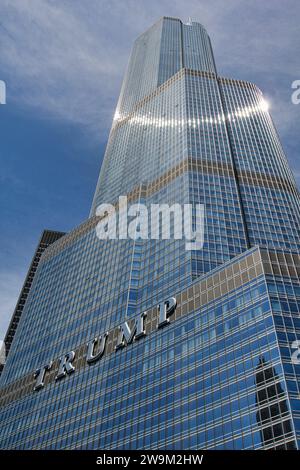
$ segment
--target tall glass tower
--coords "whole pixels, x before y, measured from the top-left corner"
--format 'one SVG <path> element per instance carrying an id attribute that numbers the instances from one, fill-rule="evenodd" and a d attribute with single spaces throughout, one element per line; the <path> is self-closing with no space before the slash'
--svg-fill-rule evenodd
<path id="1" fill-rule="evenodd" d="M 135 41 L 122 87 L 89 219 L 49 247 L 43 254 L 0 380 L 0 448 L 37 449 L 241 449 L 298 448 L 300 436 L 299 365 L 296 342 L 300 337 L 300 196 L 261 92 L 253 83 L 220 77 L 217 73 L 209 36 L 201 24 L 193 22 L 184 25 L 179 19 L 163 17 Z M 119 195 L 126 195 L 129 203 L 158 204 L 202 204 L 204 208 L 204 244 L 201 250 L 186 250 L 186 240 L 173 238 L 99 240 L 95 229 L 99 221 L 96 208 L 103 203 L 112 203 L 119 212 Z M 197 214 L 193 211 L 193 223 L 197 224 Z"/>

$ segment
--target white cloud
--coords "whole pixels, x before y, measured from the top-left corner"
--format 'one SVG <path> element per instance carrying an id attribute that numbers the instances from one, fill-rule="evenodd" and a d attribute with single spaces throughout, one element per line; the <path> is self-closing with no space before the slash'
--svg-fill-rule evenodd
<path id="1" fill-rule="evenodd" d="M 267 88 L 269 77 L 274 81 L 274 74 L 282 74 L 292 80 L 297 78 L 298 63 L 297 54 L 292 52 L 293 45 L 299 37 L 295 0 L 287 0 L 284 5 L 276 0 L 271 5 L 257 0 L 249 2 L 238 0 L 214 0 L 207 2 L 196 0 L 154 0 L 150 2 L 135 0 L 120 1 L 114 0 L 90 0 L 86 3 L 79 0 L 3 0 L 0 24 L 0 66 L 8 85 L 7 99 L 19 100 L 24 106 L 34 106 L 42 115 L 72 121 L 93 132 L 101 134 L 101 130 L 109 128 L 131 46 L 134 39 L 162 15 L 178 16 L 184 20 L 189 16 L 205 25 L 210 33 L 215 51 L 220 74 L 233 74 L 236 78 L 253 79 L 257 74 L 263 88 Z M 289 79 L 286 84 L 277 86 L 290 86 Z"/>
<path id="2" fill-rule="evenodd" d="M 91 18 L 86 14 L 81 16 L 78 8 L 72 8 L 72 2 L 54 2 L 31 0 L 9 0 L 4 6 L 5 20 L 0 27 L 1 57 L 0 61 L 7 85 L 7 101 L 12 98 L 28 106 L 36 107 L 44 114 L 100 129 L 101 125 L 108 126 L 113 102 L 117 99 L 116 90 L 119 86 L 122 63 L 120 65 L 119 51 L 113 43 L 109 45 L 101 32 L 101 25 L 95 16 L 94 27 L 90 27 Z"/>

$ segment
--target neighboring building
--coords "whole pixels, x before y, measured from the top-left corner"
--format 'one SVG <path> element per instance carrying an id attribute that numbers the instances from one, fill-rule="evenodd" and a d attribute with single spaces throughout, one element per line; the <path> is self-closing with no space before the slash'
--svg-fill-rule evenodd
<path id="1" fill-rule="evenodd" d="M 220 77 L 217 73 L 209 37 L 201 24 L 164 17 L 136 40 L 123 84 L 89 219 L 49 248 L 43 255 L 0 382 L 0 447 L 22 449 L 262 449 L 294 449 L 299 447 L 300 433 L 299 365 L 291 362 L 291 343 L 300 338 L 300 196 L 260 90 L 252 83 Z M 118 208 L 119 195 L 127 195 L 130 203 L 205 204 L 205 237 L 203 250 L 186 251 L 186 239 L 148 240 L 143 239 L 99 240 L 95 229 L 98 223 L 97 208 L 101 203 L 113 203 Z M 170 313 L 169 323 L 163 321 L 166 313 Z"/>
<path id="2" fill-rule="evenodd" d="M 6 334 L 4 339 L 5 353 L 6 359 L 10 349 L 11 345 L 24 308 L 37 268 L 42 254 L 46 248 L 64 235 L 65 233 L 56 231 L 44 230 L 41 236 L 29 269 L 23 286 L 21 291 L 14 311 Z M 0 367 L 0 376 L 4 366 L 1 362 Z"/>

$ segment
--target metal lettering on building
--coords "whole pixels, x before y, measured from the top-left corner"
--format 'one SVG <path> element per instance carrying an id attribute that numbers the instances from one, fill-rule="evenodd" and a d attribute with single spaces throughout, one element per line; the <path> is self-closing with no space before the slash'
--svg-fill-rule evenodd
<path id="1" fill-rule="evenodd" d="M 146 336 L 146 333 L 144 327 L 144 322 L 148 312 L 143 312 L 140 316 L 135 319 L 133 325 L 130 326 L 126 320 L 122 325 L 119 326 L 119 334 L 117 343 L 115 347 L 115 351 L 122 349 L 135 341 L 137 341 Z M 105 332 L 102 336 L 96 337 L 87 343 L 86 362 L 89 364 L 94 363 L 101 359 L 105 352 L 109 332 Z M 156 328 L 159 329 L 169 324 L 170 322 L 169 317 L 176 311 L 177 303 L 175 297 L 171 297 L 157 306 L 158 314 L 158 322 Z M 75 368 L 73 364 L 75 357 L 75 351 L 71 351 L 60 357 L 59 364 L 55 380 L 57 381 L 74 372 Z M 35 371 L 34 376 L 36 380 L 34 391 L 39 390 L 44 387 L 45 376 L 52 368 L 54 362 L 51 361 Z M 98 350 L 95 354 L 96 345 Z"/>

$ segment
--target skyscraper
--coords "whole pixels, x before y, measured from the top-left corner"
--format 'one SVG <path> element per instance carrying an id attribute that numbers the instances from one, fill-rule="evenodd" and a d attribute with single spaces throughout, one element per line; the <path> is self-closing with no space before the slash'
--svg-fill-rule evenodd
<path id="1" fill-rule="evenodd" d="M 23 311 L 38 265 L 42 254 L 46 248 L 65 234 L 64 232 L 60 232 L 49 230 L 44 230 L 40 238 L 28 271 L 24 284 L 22 288 L 14 311 L 9 325 L 4 339 L 5 351 L 5 357 L 7 357 Z M 0 364 L 0 376 L 3 369 L 4 364 Z"/>
<path id="2" fill-rule="evenodd" d="M 261 92 L 253 83 L 220 77 L 217 73 L 209 37 L 202 25 L 192 22 L 185 24 L 176 18 L 163 17 L 135 41 L 122 87 L 89 219 L 49 247 L 43 255 L 1 378 L 0 415 L 2 426 L 0 433 L 0 448 L 101 449 L 221 449 L 298 448 L 300 431 L 299 366 L 292 358 L 292 343 L 300 338 L 300 232 L 299 193 Z M 120 213 L 119 195 L 126 195 L 129 203 L 152 204 L 204 204 L 204 247 L 196 250 L 186 250 L 186 241 L 171 236 L 167 239 L 128 238 L 99 240 L 95 229 L 99 221 L 97 206 L 112 203 Z M 197 224 L 197 214 L 193 211 L 193 224 Z"/>

